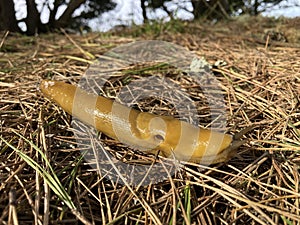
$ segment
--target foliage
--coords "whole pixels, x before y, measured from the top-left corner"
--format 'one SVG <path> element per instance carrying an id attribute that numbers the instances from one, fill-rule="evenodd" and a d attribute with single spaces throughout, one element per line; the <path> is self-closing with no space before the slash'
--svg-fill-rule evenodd
<path id="1" fill-rule="evenodd" d="M 258 15 L 261 13 L 266 11 L 269 7 L 277 5 L 282 2 L 285 0 L 282 0 L 237 0 L 229 0 L 229 4 L 232 11 L 232 13 L 240 15 L 246 14 L 253 15 Z"/>
<path id="2" fill-rule="evenodd" d="M 220 19 L 229 18 L 230 16 L 237 15 L 247 14 L 252 15 L 256 15 L 267 10 L 270 6 L 274 6 L 280 3 L 285 0 L 209 0 L 211 1 L 203 0 L 191 0 L 185 2 L 190 2 L 192 5 L 192 11 L 190 11 L 186 8 L 183 9 L 192 13 L 195 19 L 204 18 L 213 20 L 216 19 Z M 155 9 L 159 8 L 167 12 L 171 19 L 174 13 L 179 9 L 177 8 L 171 10 L 166 6 L 171 0 L 149 0 L 147 1 L 143 0 L 143 2 L 147 2 L 148 8 Z M 182 8 L 178 2 L 178 7 Z"/>

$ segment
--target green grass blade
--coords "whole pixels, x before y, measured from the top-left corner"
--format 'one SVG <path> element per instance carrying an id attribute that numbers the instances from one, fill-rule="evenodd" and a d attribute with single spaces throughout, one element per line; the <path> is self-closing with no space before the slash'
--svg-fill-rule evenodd
<path id="1" fill-rule="evenodd" d="M 48 172 L 35 161 L 27 155 L 25 154 L 7 141 L 4 138 L 0 137 L 0 138 L 3 142 L 17 153 L 26 163 L 40 174 L 55 194 L 72 210 L 76 208 L 69 195 L 65 190 L 63 186 L 60 182 L 53 169 L 50 163 L 43 152 L 35 145 L 27 139 L 20 135 L 15 132 L 14 132 L 28 143 L 36 150 L 38 151 L 38 152 L 44 160 L 50 171 Z"/>

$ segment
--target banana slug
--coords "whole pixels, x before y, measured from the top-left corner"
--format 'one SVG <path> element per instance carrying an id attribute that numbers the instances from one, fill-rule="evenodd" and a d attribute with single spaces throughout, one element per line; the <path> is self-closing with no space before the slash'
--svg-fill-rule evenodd
<path id="1" fill-rule="evenodd" d="M 42 80 L 40 84 L 40 90 L 45 96 L 56 103 L 68 113 L 85 123 L 94 126 L 98 131 L 131 147 L 151 153 L 158 153 L 164 157 L 204 164 L 213 164 L 226 161 L 236 154 L 236 149 L 243 143 L 236 140 L 230 135 L 196 127 L 186 122 L 181 121 L 170 116 L 161 116 L 132 109 L 104 97 L 88 93 L 80 88 L 73 85 L 58 81 Z"/>

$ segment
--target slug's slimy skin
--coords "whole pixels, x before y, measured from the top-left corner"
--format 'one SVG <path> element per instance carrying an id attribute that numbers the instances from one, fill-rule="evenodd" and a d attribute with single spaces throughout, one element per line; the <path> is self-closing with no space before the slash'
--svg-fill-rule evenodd
<path id="1" fill-rule="evenodd" d="M 230 135 L 199 128 L 192 125 L 169 116 L 161 116 L 132 109 L 115 102 L 107 98 L 88 93 L 81 89 L 73 85 L 58 81 L 51 81 L 43 80 L 40 84 L 40 89 L 46 97 L 55 102 L 60 106 L 68 113 L 79 119 L 83 122 L 93 126 L 104 134 L 121 142 L 131 147 L 151 153 L 155 153 L 159 150 L 159 154 L 165 157 L 204 164 L 212 164 L 226 161 L 232 157 L 240 143 L 234 142 L 232 136 Z"/>

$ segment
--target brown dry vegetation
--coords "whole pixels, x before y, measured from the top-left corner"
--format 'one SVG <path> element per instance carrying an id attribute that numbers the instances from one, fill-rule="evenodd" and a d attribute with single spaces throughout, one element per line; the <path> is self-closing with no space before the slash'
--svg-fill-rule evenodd
<path id="1" fill-rule="evenodd" d="M 3 33 L 0 42 L 0 168 L 0 224 L 38 224 L 179 224 L 300 224 L 300 190 L 299 186 L 300 148 L 300 35 L 300 18 L 275 20 L 260 17 L 254 18 L 245 17 L 235 21 L 218 23 L 214 25 L 180 22 L 176 21 L 165 25 L 157 24 L 116 31 L 112 34 L 91 33 L 84 35 L 52 34 L 32 37 Z M 80 146 L 77 146 L 72 134 L 71 117 L 60 108 L 43 97 L 37 89 L 38 82 L 43 78 L 67 81 L 76 84 L 94 59 L 113 48 L 123 44 L 146 39 L 152 39 L 169 41 L 185 47 L 204 57 L 212 64 L 219 60 L 225 61 L 227 65 L 216 67 L 212 70 L 219 80 L 225 97 L 228 115 L 227 127 L 229 133 L 233 134 L 252 125 L 257 126 L 243 138 L 250 140 L 237 151 L 239 156 L 226 163 L 209 167 L 193 164 L 182 166 L 177 174 L 159 183 L 138 187 L 120 184 L 92 170 L 81 156 Z M 62 199 L 51 185 L 51 178 L 57 176 L 65 191 L 71 198 Z M 23 160 L 27 156 L 52 175 L 46 179 Z M 163 114 L 165 107 L 160 111 L 158 104 L 155 111 Z M 45 157 L 38 153 L 37 149 L 41 149 Z M 288 41 L 283 41 L 280 31 Z M 21 138 L 18 134 L 26 138 L 29 142 Z"/>

